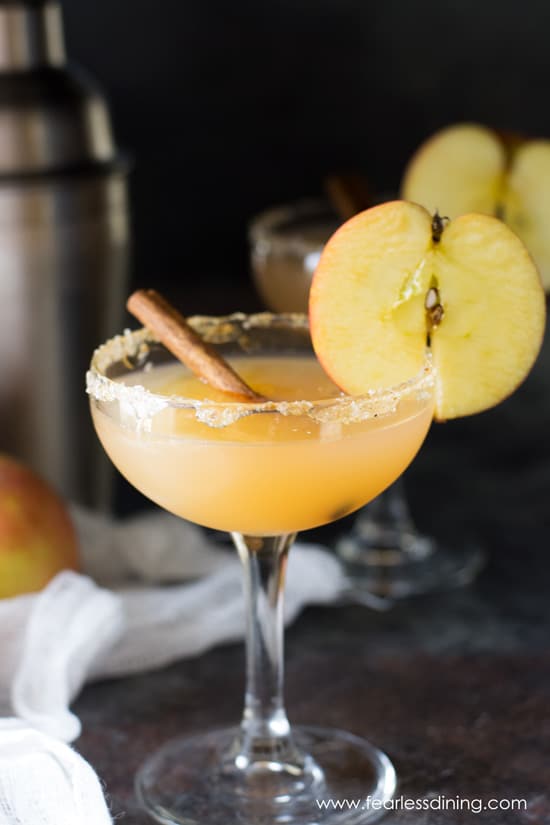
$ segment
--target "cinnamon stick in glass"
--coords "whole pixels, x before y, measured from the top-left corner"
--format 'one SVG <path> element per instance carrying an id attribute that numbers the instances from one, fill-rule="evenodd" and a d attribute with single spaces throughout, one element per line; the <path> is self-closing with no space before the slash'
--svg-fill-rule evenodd
<path id="1" fill-rule="evenodd" d="M 164 297 L 154 290 L 141 289 L 133 293 L 127 301 L 127 309 L 133 315 L 147 328 L 153 332 L 169 351 L 192 371 L 198 377 L 206 381 L 211 387 L 233 395 L 236 401 L 259 403 L 268 400 L 263 396 L 257 393 L 236 373 L 215 348 L 205 342 L 201 338 L 190 326 L 180 312 L 167 301 Z"/>

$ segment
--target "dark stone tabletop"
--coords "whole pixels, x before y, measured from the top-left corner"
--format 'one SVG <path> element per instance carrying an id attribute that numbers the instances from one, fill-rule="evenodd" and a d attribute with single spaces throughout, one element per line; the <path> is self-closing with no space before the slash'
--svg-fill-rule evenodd
<path id="1" fill-rule="evenodd" d="M 308 608 L 287 632 L 286 665 L 286 700 L 291 721 L 336 726 L 366 737 L 384 749 L 394 761 L 400 780 L 399 793 L 412 799 L 437 794 L 474 799 L 526 799 L 526 811 L 469 813 L 445 811 L 389 813 L 383 822 L 407 825 L 441 825 L 477 821 L 489 825 L 550 825 L 550 378 L 550 360 L 547 345 L 534 373 L 517 395 L 495 410 L 470 419 L 434 427 L 423 450 L 405 478 L 417 523 L 441 540 L 459 543 L 471 534 L 486 547 L 490 562 L 475 584 L 469 588 L 409 600 L 382 614 L 357 606 Z M 113 812 L 129 825 L 144 825 L 149 821 L 137 808 L 132 786 L 133 773 L 148 753 L 171 737 L 238 722 L 243 692 L 243 650 L 232 644 L 160 671 L 89 686 L 74 705 L 85 730 L 76 746 L 93 765 L 104 782 Z"/>

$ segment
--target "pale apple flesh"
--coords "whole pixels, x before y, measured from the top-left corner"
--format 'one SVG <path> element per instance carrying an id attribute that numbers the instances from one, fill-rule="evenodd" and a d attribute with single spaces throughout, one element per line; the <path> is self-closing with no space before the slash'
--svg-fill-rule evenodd
<path id="1" fill-rule="evenodd" d="M 314 350 L 327 373 L 346 393 L 355 394 L 397 385 L 419 374 L 425 362 L 428 339 L 436 370 L 436 418 L 445 419 L 472 414 L 496 405 L 520 384 L 533 364 L 541 344 L 545 320 L 544 294 L 537 270 L 524 246 L 509 228 L 495 218 L 478 214 L 467 215 L 443 225 L 436 237 L 432 215 L 418 205 L 397 200 L 371 209 L 350 220 L 328 241 L 317 268 L 310 293 L 310 324 Z"/>
<path id="2" fill-rule="evenodd" d="M 402 183 L 401 192 L 403 199 L 421 204 L 432 214 L 437 211 L 442 215 L 452 218 L 471 212 L 477 212 L 494 215 L 502 196 L 507 163 L 507 153 L 503 145 L 492 131 L 476 124 L 459 124 L 442 130 L 427 140 L 417 151 L 407 166 Z"/>
<path id="3" fill-rule="evenodd" d="M 550 290 L 550 140 L 523 140 L 516 135 L 512 139 L 477 124 L 459 124 L 442 130 L 426 141 L 413 156 L 405 171 L 401 191 L 403 198 L 419 203 L 432 212 L 436 209 L 452 218 L 472 212 L 479 212 L 499 217 L 509 225 L 525 244 L 537 264 L 545 289 Z"/>
<path id="4" fill-rule="evenodd" d="M 10 457 L 0 455 L 0 599 L 40 590 L 59 572 L 65 569 L 79 569 L 77 540 L 73 526 L 63 502 L 51 488 L 27 468 Z"/>
<path id="5" fill-rule="evenodd" d="M 341 226 L 325 246 L 312 282 L 309 301 L 310 326 L 314 348 L 324 369 L 334 380 L 340 377 L 342 359 L 348 360 L 343 384 L 335 382 L 349 393 L 358 394 L 364 391 L 367 371 L 370 387 L 379 388 L 397 384 L 420 372 L 425 362 L 425 333 L 422 341 L 422 331 L 425 327 L 423 299 L 415 284 L 418 279 L 425 280 L 421 267 L 430 249 L 430 235 L 425 232 L 425 211 L 420 208 L 405 210 L 391 208 L 390 203 L 359 214 Z"/>
<path id="6" fill-rule="evenodd" d="M 545 288 L 550 292 L 550 140 L 536 140 L 525 143 L 516 150 L 507 178 L 503 207 L 503 218 L 524 243 L 536 262 Z"/>
<path id="7" fill-rule="evenodd" d="M 464 215 L 451 222 L 443 234 L 438 248 L 434 250 L 434 267 L 440 287 L 441 302 L 446 311 L 442 324 L 432 331 L 432 350 L 437 378 L 436 410 L 439 417 L 452 418 L 477 412 L 495 405 L 512 393 L 528 374 L 542 345 L 545 323 L 545 305 L 544 294 L 536 268 L 522 242 L 501 221 L 482 215 Z"/>

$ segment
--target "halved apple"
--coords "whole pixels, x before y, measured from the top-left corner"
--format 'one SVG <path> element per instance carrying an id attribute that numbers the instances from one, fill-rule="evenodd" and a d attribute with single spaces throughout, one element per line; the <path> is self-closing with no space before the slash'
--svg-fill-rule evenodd
<path id="1" fill-rule="evenodd" d="M 453 218 L 471 212 L 479 212 L 493 215 L 502 196 L 507 158 L 506 150 L 493 131 L 475 124 L 460 124 L 441 130 L 423 143 L 413 156 L 406 168 L 401 188 L 402 198 L 422 204 L 431 214 L 438 210 L 440 214 Z"/>
<path id="2" fill-rule="evenodd" d="M 318 358 L 331 379 L 346 392 L 354 395 L 400 383 L 419 373 L 424 363 L 428 338 L 436 369 L 436 416 L 439 420 L 472 414 L 494 406 L 512 392 L 526 377 L 541 346 L 545 321 L 545 298 L 538 272 L 524 245 L 510 229 L 494 217 L 470 213 L 448 223 L 416 204 L 395 200 L 362 212 L 343 225 L 326 244 L 312 282 L 309 307 L 312 342 Z"/>
<path id="3" fill-rule="evenodd" d="M 474 211 L 497 216 L 503 219 L 524 242 L 534 258 L 546 289 L 550 291 L 550 140 L 523 140 L 515 134 L 496 132 L 476 124 L 459 124 L 441 130 L 425 142 L 412 157 L 405 172 L 401 190 L 403 198 L 422 204 L 431 212 L 436 210 L 452 218 Z"/>
<path id="4" fill-rule="evenodd" d="M 527 141 L 515 151 L 511 165 L 508 171 L 503 199 L 503 218 L 523 241 L 537 265 L 546 290 L 550 292 L 550 140 Z"/>

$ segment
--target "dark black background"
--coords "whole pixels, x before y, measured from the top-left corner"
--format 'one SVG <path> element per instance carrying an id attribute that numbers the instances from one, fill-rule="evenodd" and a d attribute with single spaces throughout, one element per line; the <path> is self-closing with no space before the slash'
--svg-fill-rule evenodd
<path id="1" fill-rule="evenodd" d="M 469 119 L 538 135 L 550 135 L 550 4 L 545 0 L 459 0 L 255 0 L 67 0 L 63 2 L 68 52 L 97 78 L 110 99 L 118 143 L 133 154 L 132 193 L 136 247 L 135 280 L 139 284 L 159 285 L 188 294 L 188 312 L 250 309 L 257 303 L 249 283 L 245 225 L 253 214 L 264 207 L 320 191 L 323 176 L 334 170 L 360 168 L 380 192 L 396 189 L 406 158 L 424 137 L 443 124 Z"/>

